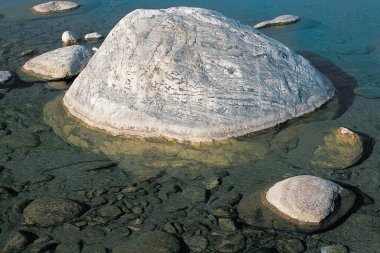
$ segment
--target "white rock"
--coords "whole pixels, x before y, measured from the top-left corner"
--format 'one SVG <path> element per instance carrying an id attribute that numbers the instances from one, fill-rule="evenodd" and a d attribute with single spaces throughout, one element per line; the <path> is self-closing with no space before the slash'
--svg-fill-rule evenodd
<path id="1" fill-rule="evenodd" d="M 63 99 L 64 104 L 71 114 L 92 126 L 106 130 L 115 135 L 127 135 L 143 137 L 159 137 L 174 138 L 180 141 L 204 142 L 229 138 L 268 128 L 292 118 L 311 112 L 333 97 L 335 90 L 329 80 L 315 69 L 308 61 L 280 43 L 262 34 L 255 29 L 223 16 L 217 12 L 196 8 L 179 7 L 162 10 L 136 10 L 126 16 L 114 27 L 88 65 L 73 83 Z"/>
<path id="2" fill-rule="evenodd" d="M 32 12 L 39 14 L 49 14 L 63 12 L 69 11 L 75 9 L 79 7 L 79 4 L 73 2 L 67 1 L 51 1 L 49 2 L 43 3 L 32 7 Z"/>
<path id="3" fill-rule="evenodd" d="M 65 31 L 62 35 L 62 40 L 63 46 L 68 46 L 78 44 L 78 36 L 74 33 L 71 31 Z"/>
<path id="4" fill-rule="evenodd" d="M 47 80 L 54 80 L 65 79 L 70 78 L 79 74 L 84 68 L 88 62 L 92 55 L 91 50 L 86 47 L 78 45 L 71 46 L 60 48 L 43 54 L 31 59 L 25 63 L 22 67 L 22 71 L 37 77 Z"/>
<path id="5" fill-rule="evenodd" d="M 84 38 L 85 38 L 86 41 L 93 41 L 101 39 L 103 36 L 100 34 L 96 32 L 91 33 L 87 34 L 86 34 Z"/>
<path id="6" fill-rule="evenodd" d="M 99 49 L 97 47 L 93 47 L 92 50 L 94 53 L 98 51 Z"/>
<path id="7" fill-rule="evenodd" d="M 9 81 L 12 77 L 12 75 L 10 71 L 0 71 L 0 84 L 4 84 Z"/>
<path id="8" fill-rule="evenodd" d="M 279 182 L 272 186 L 266 193 L 266 200 L 278 210 L 288 216 L 299 221 L 304 222 L 319 223 L 335 210 L 335 201 L 344 189 L 338 185 L 330 181 L 318 177 L 306 175 L 301 176 L 295 176 Z"/>
<path id="9" fill-rule="evenodd" d="M 254 28 L 258 29 L 272 26 L 285 25 L 292 24 L 297 22 L 301 19 L 297 16 L 291 15 L 281 15 L 283 16 L 279 16 L 274 19 L 266 21 L 261 22 L 255 25 Z"/>

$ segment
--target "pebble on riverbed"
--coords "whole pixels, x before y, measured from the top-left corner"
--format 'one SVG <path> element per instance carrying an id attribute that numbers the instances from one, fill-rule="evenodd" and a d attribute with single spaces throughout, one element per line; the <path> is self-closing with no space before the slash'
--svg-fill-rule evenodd
<path id="1" fill-rule="evenodd" d="M 51 1 L 45 3 L 39 4 L 32 7 L 32 12 L 38 14 L 42 14 L 47 15 L 55 13 L 65 12 L 73 10 L 77 8 L 79 8 L 80 5 L 76 3 L 68 1 Z"/>
<path id="2" fill-rule="evenodd" d="M 289 25 L 297 22 L 301 19 L 297 16 L 291 15 L 281 15 L 283 16 L 279 16 L 271 20 L 261 22 L 255 25 L 254 28 L 259 29 L 274 26 Z"/>
<path id="3" fill-rule="evenodd" d="M 237 209 L 241 219 L 248 224 L 260 227 L 291 231 L 313 232 L 325 229 L 331 226 L 346 214 L 354 204 L 356 197 L 354 193 L 330 181 L 313 176 L 305 175 L 286 179 L 275 184 L 263 191 L 256 192 L 245 195 L 240 202 Z"/>

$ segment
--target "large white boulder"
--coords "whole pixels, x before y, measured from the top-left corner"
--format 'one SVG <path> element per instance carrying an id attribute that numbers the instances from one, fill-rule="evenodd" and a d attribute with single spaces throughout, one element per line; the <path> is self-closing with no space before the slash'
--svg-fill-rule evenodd
<path id="1" fill-rule="evenodd" d="M 207 142 L 241 135 L 271 127 L 292 118 L 311 112 L 333 97 L 335 90 L 329 80 L 315 69 L 308 61 L 282 44 L 266 36 L 254 29 L 213 11 L 196 8 L 179 7 L 160 10 L 136 10 L 126 16 L 114 27 L 87 66 L 74 82 L 64 97 L 63 102 L 71 114 L 90 125 L 107 131 L 115 135 L 174 138 L 180 141 Z"/>
<path id="2" fill-rule="evenodd" d="M 70 46 L 56 49 L 45 53 L 29 60 L 22 66 L 21 70 L 31 75 L 47 80 L 54 80 L 67 79 L 75 76 L 79 74 L 84 68 L 92 56 L 92 51 L 88 48 L 84 46 L 78 45 Z"/>
<path id="3" fill-rule="evenodd" d="M 75 9 L 79 7 L 79 4 L 69 1 L 50 1 L 48 2 L 39 4 L 32 7 L 32 11 L 33 13 L 42 14 L 46 14 L 44 15 L 55 13 L 66 12 Z"/>
<path id="4" fill-rule="evenodd" d="M 319 223 L 335 210 L 335 203 L 340 194 L 344 191 L 344 188 L 330 181 L 318 177 L 307 175 L 302 175 L 289 178 L 279 182 L 274 185 L 267 191 L 266 196 L 267 201 L 281 212 L 290 217 L 299 221 L 304 222 Z"/>

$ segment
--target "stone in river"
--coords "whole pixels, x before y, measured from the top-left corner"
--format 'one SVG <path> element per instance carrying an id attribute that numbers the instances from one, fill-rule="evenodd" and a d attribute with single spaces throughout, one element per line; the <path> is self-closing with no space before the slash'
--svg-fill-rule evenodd
<path id="1" fill-rule="evenodd" d="M 380 88 L 376 87 L 357 87 L 359 88 L 355 88 L 354 91 L 355 94 L 366 98 L 373 99 L 380 98 Z"/>
<path id="2" fill-rule="evenodd" d="M 318 177 L 307 175 L 302 175 L 289 178 L 279 182 L 260 192 L 251 193 L 244 196 L 240 202 L 237 209 L 240 218 L 248 224 L 260 227 L 272 228 L 282 230 L 308 232 L 313 232 L 326 229 L 332 225 L 345 215 L 352 207 L 356 199 L 355 194 L 333 182 Z"/>
<path id="3" fill-rule="evenodd" d="M 348 129 L 343 127 L 339 127 L 330 131 L 324 138 L 324 144 L 320 145 L 315 151 L 311 163 L 315 166 L 326 169 L 343 169 L 351 166 L 358 162 L 362 156 L 363 150 L 363 143 L 361 137 L 356 133 Z"/>
<path id="4" fill-rule="evenodd" d="M 38 56 L 31 59 L 24 64 L 21 69 L 24 72 L 42 79 L 49 80 L 58 80 L 71 78 L 79 74 L 84 68 L 86 66 L 92 55 L 91 50 L 84 46 L 78 45 L 71 46 L 60 48 L 50 51 Z"/>
<path id="5" fill-rule="evenodd" d="M 297 16 L 291 15 L 282 15 L 270 20 L 261 22 L 255 25 L 254 28 L 258 29 L 263 28 L 274 26 L 289 25 L 297 22 L 301 19 Z"/>
<path id="6" fill-rule="evenodd" d="M 25 223 L 31 225 L 37 225 L 43 227 L 47 227 L 59 225 L 70 220 L 79 216 L 84 210 L 82 206 L 76 202 L 71 200 L 65 199 L 54 198 L 46 197 L 41 197 L 43 198 L 38 198 L 32 201 L 23 211 Z"/>
<path id="7" fill-rule="evenodd" d="M 62 35 L 61 37 L 63 45 L 63 46 L 67 46 L 74 45 L 78 44 L 78 36 L 74 33 L 71 31 L 65 31 Z"/>
<path id="8" fill-rule="evenodd" d="M 44 14 L 46 15 L 56 13 L 65 12 L 70 11 L 74 9 L 79 8 L 79 4 L 73 2 L 67 1 L 51 1 L 45 3 L 39 4 L 32 7 L 32 12 L 38 14 Z"/>
<path id="9" fill-rule="evenodd" d="M 12 75 L 10 71 L 0 71 L 0 85 L 6 84 L 12 77 Z"/>
<path id="10" fill-rule="evenodd" d="M 334 245 L 330 245 L 322 247 L 320 252 L 323 253 L 349 253 L 348 248 L 346 246 L 338 244 Z"/>
<path id="11" fill-rule="evenodd" d="M 251 27 L 247 26 L 213 11 L 197 8 L 180 7 L 158 10 L 135 10 L 123 18 L 111 31 L 88 65 L 73 83 L 64 97 L 63 102 L 69 113 L 92 127 L 103 129 L 114 135 L 163 138 L 194 142 L 209 142 L 243 135 L 271 127 L 314 110 L 334 96 L 335 90 L 330 81 L 320 73 L 304 58 L 274 39 L 269 38 Z"/>
<path id="12" fill-rule="evenodd" d="M 85 38 L 86 41 L 93 41 L 100 40 L 103 36 L 100 34 L 96 32 L 91 33 L 87 34 L 86 34 L 84 38 Z"/>

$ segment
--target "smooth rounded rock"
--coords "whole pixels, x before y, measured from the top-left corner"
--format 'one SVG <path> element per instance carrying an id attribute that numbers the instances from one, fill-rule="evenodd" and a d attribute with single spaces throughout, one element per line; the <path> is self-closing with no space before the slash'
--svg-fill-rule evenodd
<path id="1" fill-rule="evenodd" d="M 289 25 L 297 22 L 301 19 L 297 16 L 291 15 L 282 15 L 270 20 L 261 22 L 255 25 L 254 28 L 259 29 L 274 26 Z"/>
<path id="2" fill-rule="evenodd" d="M 91 33 L 87 34 L 86 34 L 84 38 L 85 38 L 86 41 L 93 41 L 100 40 L 103 36 L 100 34 L 96 32 Z"/>
<path id="3" fill-rule="evenodd" d="M 0 71 L 0 85 L 6 84 L 12 77 L 12 75 L 10 71 Z"/>
<path id="4" fill-rule="evenodd" d="M 290 231 L 313 232 L 322 230 L 328 228 L 344 216 L 352 207 L 356 198 L 355 194 L 333 182 L 318 177 L 307 175 L 302 175 L 289 178 L 279 182 L 263 190 L 245 195 L 240 202 L 237 209 L 240 217 L 246 224 L 262 227 Z"/>
<path id="5" fill-rule="evenodd" d="M 79 8 L 79 4 L 73 2 L 67 1 L 51 1 L 45 3 L 39 4 L 32 7 L 32 12 L 38 14 L 44 14 L 46 15 L 56 13 L 65 12 L 70 11 L 74 9 Z"/>
<path id="6" fill-rule="evenodd" d="M 67 79 L 75 76 L 79 74 L 84 68 L 86 66 L 92 55 L 91 50 L 86 47 L 79 45 L 70 46 L 56 49 L 35 57 L 28 61 L 22 66 L 21 70 L 26 73 L 46 80 L 56 80 Z"/>
<path id="7" fill-rule="evenodd" d="M 113 248 L 112 252 L 115 253 L 142 253 L 140 252 L 149 253 L 177 253 L 181 252 L 181 247 L 180 243 L 176 237 L 170 234 L 157 231 L 152 232 L 146 232 L 140 235 L 134 239 L 129 239 L 127 243 L 121 245 Z"/>
<path id="8" fill-rule="evenodd" d="M 363 143 L 361 137 L 356 133 L 348 129 L 343 127 L 339 127 L 328 132 L 324 139 L 324 144 L 320 145 L 315 151 L 311 161 L 312 164 L 318 167 L 326 169 L 343 169 L 351 166 L 357 163 L 361 159 L 363 152 Z"/>
<path id="9" fill-rule="evenodd" d="M 181 141 L 208 142 L 239 136 L 271 127 L 292 118 L 311 112 L 333 97 L 335 90 L 329 80 L 315 69 L 307 60 L 285 46 L 250 27 L 223 16 L 217 12 L 196 8 L 180 7 L 161 10 L 135 10 L 122 19 L 111 31 L 88 65 L 73 83 L 63 99 L 63 103 L 71 114 L 90 126 L 105 130 L 114 135 L 121 135 L 143 137 L 162 137 Z"/>
<path id="10" fill-rule="evenodd" d="M 63 46 L 67 46 L 74 45 L 78 44 L 78 36 L 74 33 L 71 31 L 65 31 L 62 35 L 61 37 L 63 45 Z"/>
<path id="11" fill-rule="evenodd" d="M 25 223 L 31 225 L 36 225 L 44 227 L 48 227 L 52 226 L 59 225 L 70 220 L 79 216 L 83 211 L 83 207 L 75 201 L 64 199 L 53 198 L 47 197 L 39 198 L 32 201 L 23 211 Z"/>

